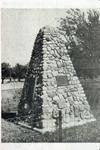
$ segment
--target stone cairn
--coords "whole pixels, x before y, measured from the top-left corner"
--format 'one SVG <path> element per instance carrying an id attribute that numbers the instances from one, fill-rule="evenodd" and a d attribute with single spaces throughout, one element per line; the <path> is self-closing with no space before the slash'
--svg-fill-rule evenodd
<path id="1" fill-rule="evenodd" d="M 90 107 L 87 101 L 87 99 L 82 86 L 77 76 L 71 60 L 69 54 L 68 56 L 68 51 L 65 46 L 64 42 L 59 33 L 56 29 L 48 27 L 43 27 L 39 32 L 36 38 L 31 58 L 24 85 L 20 102 L 18 108 L 19 115 L 30 115 L 31 113 L 33 120 L 33 127 L 36 127 L 41 128 L 47 131 L 53 131 L 55 128 L 57 119 L 59 116 L 59 111 L 63 112 L 62 113 L 62 127 L 70 127 L 78 125 L 81 125 L 85 123 L 90 122 L 95 120 L 92 114 L 91 115 Z"/>

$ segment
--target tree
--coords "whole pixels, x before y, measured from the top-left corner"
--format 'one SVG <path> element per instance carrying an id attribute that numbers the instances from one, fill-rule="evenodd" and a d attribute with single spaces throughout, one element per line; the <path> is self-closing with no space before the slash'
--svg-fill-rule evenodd
<path id="1" fill-rule="evenodd" d="M 100 43 L 99 45 L 100 39 L 100 13 L 96 10 L 89 10 L 86 12 L 82 11 L 79 9 L 71 9 L 66 11 L 66 17 L 60 19 L 60 23 L 59 30 L 61 34 L 65 37 L 66 41 L 66 48 L 67 48 L 69 53 L 76 68 L 84 68 L 87 66 L 87 68 L 91 68 L 91 67 L 95 68 L 97 62 L 98 63 L 100 59 Z M 91 77 L 90 71 L 89 73 L 86 71 L 89 77 L 90 75 Z M 96 71 L 92 73 L 95 75 Z"/>
<path id="2" fill-rule="evenodd" d="M 22 79 L 26 77 L 25 76 L 27 71 L 27 65 L 22 65 L 18 63 L 18 65 L 17 63 L 13 69 L 13 78 L 17 78 L 20 83 L 21 78 Z"/>
<path id="3" fill-rule="evenodd" d="M 2 62 L 4 63 L 1 64 L 2 74 L 2 84 L 3 84 L 5 79 L 10 77 L 10 67 L 9 63 Z"/>
<path id="4" fill-rule="evenodd" d="M 16 74 L 15 67 L 12 67 L 12 74 L 11 74 L 14 81 L 15 81 L 16 77 Z"/>
<path id="5" fill-rule="evenodd" d="M 22 65 L 18 64 L 16 64 L 15 69 L 16 78 L 17 78 L 20 83 L 20 79 L 22 78 Z"/>

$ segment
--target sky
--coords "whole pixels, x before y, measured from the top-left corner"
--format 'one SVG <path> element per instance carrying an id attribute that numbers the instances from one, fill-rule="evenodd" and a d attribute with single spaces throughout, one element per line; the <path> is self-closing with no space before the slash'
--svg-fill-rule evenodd
<path id="1" fill-rule="evenodd" d="M 1 16 L 1 61 L 10 63 L 11 66 L 13 66 L 17 63 L 23 64 L 23 65 L 28 63 L 29 62 L 32 51 L 32 50 L 36 36 L 40 28 L 47 25 L 56 27 L 58 23 L 58 21 L 60 17 L 64 17 L 66 13 L 66 10 L 64 9 L 13 9 L 9 8 L 11 9 L 2 9 Z"/>

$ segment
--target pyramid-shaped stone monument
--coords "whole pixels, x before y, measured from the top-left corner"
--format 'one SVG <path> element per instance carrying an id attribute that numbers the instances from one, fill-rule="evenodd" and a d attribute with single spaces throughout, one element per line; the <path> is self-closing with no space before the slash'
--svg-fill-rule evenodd
<path id="1" fill-rule="evenodd" d="M 19 113 L 19 115 L 33 115 L 33 127 L 38 126 L 39 128 L 43 128 L 44 130 L 51 131 L 55 128 L 57 119 L 59 116 L 59 111 L 63 112 L 62 113 L 62 126 L 65 127 L 69 127 L 79 125 L 81 125 L 85 123 L 90 122 L 95 120 L 92 114 L 91 115 L 90 107 L 88 103 L 87 99 L 82 86 L 78 78 L 67 50 L 65 46 L 64 42 L 58 31 L 52 27 L 53 28 L 47 27 L 43 27 L 39 32 L 36 38 L 30 62 L 23 89 L 21 98 L 18 109 Z"/>

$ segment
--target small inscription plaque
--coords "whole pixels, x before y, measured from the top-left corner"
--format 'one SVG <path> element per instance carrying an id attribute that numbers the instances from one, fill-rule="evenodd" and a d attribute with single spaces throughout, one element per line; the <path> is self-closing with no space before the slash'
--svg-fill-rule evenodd
<path id="1" fill-rule="evenodd" d="M 67 86 L 68 85 L 68 81 L 67 76 L 56 76 L 57 86 Z"/>

